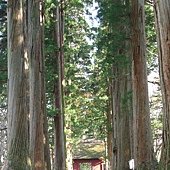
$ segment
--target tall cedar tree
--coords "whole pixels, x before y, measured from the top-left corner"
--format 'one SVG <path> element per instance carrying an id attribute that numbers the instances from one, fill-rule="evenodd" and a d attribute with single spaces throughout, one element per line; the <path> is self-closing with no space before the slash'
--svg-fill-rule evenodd
<path id="1" fill-rule="evenodd" d="M 8 3 L 7 17 L 8 27 L 8 81 L 9 79 L 8 86 L 8 154 L 7 161 L 3 169 L 6 170 L 27 170 L 28 168 L 27 162 L 28 154 L 28 95 L 28 66 L 27 68 L 28 62 L 26 46 L 26 28 L 27 30 L 26 21 L 26 17 L 24 5 L 24 1 L 20 0 L 9 0 Z"/>
<path id="2" fill-rule="evenodd" d="M 66 166 L 65 144 L 64 124 L 64 118 L 63 93 L 64 73 L 64 58 L 63 45 L 64 41 L 63 40 L 64 36 L 63 21 L 64 23 L 63 12 L 63 2 L 65 1 L 60 0 L 59 4 L 60 5 L 56 6 L 54 13 L 55 18 L 54 18 L 57 22 L 55 23 L 54 30 L 54 39 L 55 43 L 58 48 L 58 51 L 56 51 L 56 66 L 58 74 L 58 76 L 55 82 L 54 88 L 55 107 L 57 112 L 55 116 L 54 115 L 55 137 L 55 145 L 54 152 L 55 156 L 54 165 L 55 170 L 65 170 Z"/>
<path id="3" fill-rule="evenodd" d="M 157 29 L 157 33 L 159 53 L 159 60 L 160 72 L 161 86 L 163 102 L 163 141 L 161 157 L 161 169 L 165 170 L 169 170 L 170 168 L 170 118 L 170 76 L 169 78 L 170 72 L 170 29 L 169 31 L 170 23 L 170 19 L 169 21 L 170 13 L 170 2 L 167 0 L 163 0 L 165 1 L 155 1 L 155 14 Z"/>
<path id="4" fill-rule="evenodd" d="M 152 142 L 151 127 L 150 118 L 149 105 L 147 81 L 146 60 L 146 55 L 145 57 L 146 49 L 145 44 L 144 17 L 144 0 L 132 0 L 132 11 L 131 15 L 132 25 L 132 56 L 133 54 L 132 73 L 133 105 L 133 120 L 134 126 L 133 124 L 134 140 L 134 152 L 135 168 L 138 170 L 150 170 L 154 168 L 152 166 L 153 162 L 153 153 Z"/>
<path id="5" fill-rule="evenodd" d="M 43 121 L 45 109 L 44 110 L 45 100 L 44 79 L 44 34 L 43 30 L 44 25 L 43 14 L 43 7 L 44 5 L 42 0 L 29 0 L 28 3 L 28 26 L 29 24 L 28 33 L 29 36 L 28 47 L 29 65 L 30 69 L 29 73 L 30 95 L 30 146 L 29 148 L 31 160 L 31 166 L 32 170 L 41 170 L 45 169 L 44 154 L 44 142 L 43 125 Z"/>

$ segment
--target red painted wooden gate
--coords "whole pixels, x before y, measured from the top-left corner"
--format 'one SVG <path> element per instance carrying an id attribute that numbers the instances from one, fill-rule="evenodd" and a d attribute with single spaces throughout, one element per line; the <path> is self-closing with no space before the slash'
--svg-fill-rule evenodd
<path id="1" fill-rule="evenodd" d="M 73 170 L 81 170 L 81 167 L 84 163 L 84 165 L 87 164 L 89 168 L 89 170 L 105 170 L 104 167 L 104 162 L 101 160 L 97 158 L 95 159 L 73 159 Z"/>

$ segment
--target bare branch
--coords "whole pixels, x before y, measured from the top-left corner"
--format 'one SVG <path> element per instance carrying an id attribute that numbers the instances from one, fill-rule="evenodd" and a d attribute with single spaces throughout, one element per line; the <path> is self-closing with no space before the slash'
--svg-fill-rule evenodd
<path id="1" fill-rule="evenodd" d="M 149 81 L 148 79 L 148 83 L 156 84 L 156 85 L 160 86 L 160 82 L 156 81 Z"/>
<path id="2" fill-rule="evenodd" d="M 5 128 L 1 128 L 0 131 L 8 130 L 7 129 L 7 127 L 3 127 Z"/>

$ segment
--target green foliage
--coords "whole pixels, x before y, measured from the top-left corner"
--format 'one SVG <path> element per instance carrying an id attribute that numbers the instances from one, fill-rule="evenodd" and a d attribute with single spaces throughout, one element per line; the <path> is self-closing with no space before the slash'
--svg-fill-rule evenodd
<path id="1" fill-rule="evenodd" d="M 146 21 L 145 26 L 146 24 L 145 28 L 146 32 L 146 42 L 147 56 L 148 72 L 149 75 L 151 72 L 152 71 L 154 71 L 158 69 L 158 59 L 157 54 L 158 56 L 157 43 L 156 36 L 155 25 L 154 10 L 152 6 L 148 4 L 145 5 L 146 15 Z"/>
<path id="2" fill-rule="evenodd" d="M 0 57 L 1 55 L 0 60 L 0 91 L 1 99 L 2 101 L 2 97 L 6 97 L 6 92 L 7 76 L 7 26 L 6 19 L 7 15 L 6 12 L 7 2 L 5 1 L 1 1 L 0 6 L 0 14 L 1 12 L 0 21 Z"/>
<path id="3" fill-rule="evenodd" d="M 154 143 L 154 149 L 156 158 L 159 159 L 160 153 L 161 153 L 162 129 L 163 124 L 162 119 L 162 100 L 160 88 L 159 78 L 158 73 L 159 75 L 158 60 L 158 53 L 156 35 L 155 21 L 154 14 L 154 10 L 152 5 L 148 4 L 145 5 L 146 17 L 145 24 L 146 24 L 145 28 L 146 32 L 146 37 L 147 61 L 148 71 L 148 75 L 154 72 L 158 75 L 155 77 L 151 76 L 154 81 L 157 82 L 154 86 L 155 89 L 153 94 L 154 95 L 150 96 L 150 104 L 151 120 L 151 124 L 153 137 Z"/>
<path id="4" fill-rule="evenodd" d="M 65 88 L 64 86 L 65 95 L 64 99 L 65 103 L 65 114 L 66 126 L 72 126 L 67 128 L 72 130 L 71 131 L 72 140 L 76 142 L 75 143 L 79 141 L 84 134 L 90 137 L 102 138 L 103 139 L 102 135 L 105 134 L 105 117 L 104 113 L 105 101 L 106 101 L 105 97 L 96 97 L 94 93 L 97 93 L 100 89 L 99 85 L 96 78 L 93 74 L 94 72 L 92 62 L 92 57 L 90 53 L 93 48 L 93 45 L 89 45 L 87 41 L 87 37 L 91 37 L 90 28 L 84 16 L 85 8 L 86 4 L 90 5 L 92 1 L 78 1 L 72 0 L 67 4 L 65 6 L 65 24 L 64 37 L 65 41 L 64 45 L 65 65 Z M 53 40 L 53 27 L 55 23 L 53 19 L 53 10 L 54 6 L 53 1 L 47 1 L 46 6 L 45 44 L 46 66 L 46 74 L 47 90 L 46 94 L 47 98 L 47 112 L 49 117 L 53 117 L 57 112 L 57 110 L 53 108 L 54 79 L 57 77 L 55 55 L 58 50 Z M 101 101 L 104 103 L 102 107 L 97 107 Z M 70 130 L 66 131 L 68 133 L 70 133 Z"/>
<path id="5" fill-rule="evenodd" d="M 85 2 L 82 6 L 78 5 L 71 6 L 71 2 L 67 8 L 67 10 L 70 6 L 70 10 L 66 11 L 65 16 L 66 19 L 65 24 L 66 29 L 65 32 L 65 65 L 66 85 L 65 89 L 66 95 L 65 99 L 66 113 L 66 117 L 69 117 L 66 121 L 70 122 L 72 131 L 72 136 L 75 144 L 81 139 L 84 134 L 89 138 L 105 139 L 105 123 L 106 119 L 105 114 L 106 99 L 98 96 L 97 95 L 100 89 L 100 85 L 98 80 L 93 62 L 93 58 L 94 56 L 90 54 L 93 49 L 93 45 L 89 45 L 87 41 L 87 36 L 91 39 L 95 35 L 90 32 L 91 30 L 84 17 L 84 8 Z M 98 29 L 93 27 L 92 32 Z M 99 107 L 99 103 L 103 103 L 103 105 Z M 90 12 L 86 10 L 87 13 L 90 14 Z"/>
<path id="6" fill-rule="evenodd" d="M 0 128 L 4 129 L 0 131 L 0 144 L 1 148 L 0 157 L 1 158 L 0 163 L 0 167 L 3 163 L 4 159 L 6 159 L 7 153 L 7 132 L 5 129 L 6 127 L 7 129 L 7 21 L 7 12 L 6 14 L 7 8 L 7 2 L 5 1 L 1 1 L 0 4 Z"/>
<path id="7" fill-rule="evenodd" d="M 80 165 L 80 169 L 83 170 L 91 170 L 91 164 L 87 163 L 83 163 L 81 164 Z"/>
<path id="8" fill-rule="evenodd" d="M 130 21 L 129 20 L 129 9 L 128 5 L 122 4 L 122 2 L 120 1 L 115 1 L 114 3 L 111 1 L 100 1 L 99 4 L 98 16 L 101 24 L 97 34 L 96 45 L 98 50 L 96 55 L 98 56 L 99 69 L 103 75 L 103 77 L 114 78 L 115 78 L 119 75 L 113 75 L 112 67 L 115 66 L 122 70 L 126 67 L 130 67 L 131 60 L 129 55 L 128 57 L 129 44 L 129 25 Z"/>

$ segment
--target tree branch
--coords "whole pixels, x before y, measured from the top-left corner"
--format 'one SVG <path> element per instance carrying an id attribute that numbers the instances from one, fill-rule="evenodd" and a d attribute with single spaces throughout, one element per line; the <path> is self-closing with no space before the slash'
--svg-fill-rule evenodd
<path id="1" fill-rule="evenodd" d="M 8 130 L 7 129 L 7 127 L 3 127 L 5 128 L 1 128 L 0 131 Z"/>
<path id="2" fill-rule="evenodd" d="M 148 83 L 156 84 L 156 85 L 160 86 L 160 82 L 154 81 L 149 81 L 148 79 Z"/>

